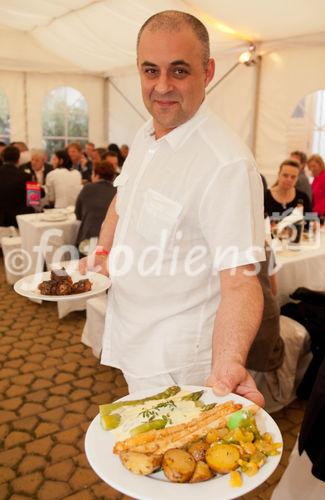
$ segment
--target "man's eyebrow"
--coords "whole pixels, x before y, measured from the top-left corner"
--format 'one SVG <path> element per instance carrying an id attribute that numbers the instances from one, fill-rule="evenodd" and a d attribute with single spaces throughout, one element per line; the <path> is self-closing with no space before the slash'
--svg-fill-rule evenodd
<path id="1" fill-rule="evenodd" d="M 170 63 L 171 66 L 185 66 L 189 68 L 191 67 L 190 64 L 183 60 L 175 60 Z M 140 65 L 143 67 L 157 67 L 157 64 L 154 63 L 149 61 L 145 61 Z"/>
<path id="2" fill-rule="evenodd" d="M 190 64 L 183 60 L 175 60 L 177 61 L 172 61 L 171 64 L 173 66 L 179 66 L 179 65 L 188 67 L 189 69 L 190 65 Z"/>
<path id="3" fill-rule="evenodd" d="M 151 67 L 157 67 L 157 65 L 156 64 L 149 61 L 143 61 L 145 62 L 141 63 L 141 66 L 144 67 L 150 66 Z"/>

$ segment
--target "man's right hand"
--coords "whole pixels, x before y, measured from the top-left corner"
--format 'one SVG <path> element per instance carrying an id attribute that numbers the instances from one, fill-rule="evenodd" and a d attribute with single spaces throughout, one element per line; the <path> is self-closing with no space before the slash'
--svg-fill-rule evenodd
<path id="1" fill-rule="evenodd" d="M 92 254 L 88 256 L 83 258 L 79 261 L 79 272 L 84 275 L 87 271 L 91 271 L 103 274 L 107 276 L 109 275 L 108 266 L 108 256 Z"/>

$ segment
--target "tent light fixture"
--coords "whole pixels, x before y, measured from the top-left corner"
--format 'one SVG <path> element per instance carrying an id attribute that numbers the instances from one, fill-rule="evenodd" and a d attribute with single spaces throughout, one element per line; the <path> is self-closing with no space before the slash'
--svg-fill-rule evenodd
<path id="1" fill-rule="evenodd" d="M 262 57 L 256 55 L 256 46 L 252 43 L 250 43 L 249 47 L 245 52 L 241 53 L 235 64 L 220 78 L 214 84 L 206 93 L 207 95 L 213 91 L 219 84 L 233 72 L 236 68 L 242 64 L 244 64 L 249 67 L 249 66 L 253 66 L 257 64 Z"/>
<path id="2" fill-rule="evenodd" d="M 256 48 L 254 44 L 250 44 L 249 49 L 241 53 L 238 59 L 239 63 L 244 64 L 248 66 L 255 64 L 256 64 Z"/>

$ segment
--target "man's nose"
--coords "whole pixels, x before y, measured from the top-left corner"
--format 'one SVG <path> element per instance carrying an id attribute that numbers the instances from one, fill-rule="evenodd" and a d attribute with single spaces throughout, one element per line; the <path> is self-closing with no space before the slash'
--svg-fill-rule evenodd
<path id="1" fill-rule="evenodd" d="M 159 76 L 157 83 L 156 81 L 155 90 L 158 92 L 162 94 L 169 92 L 171 89 L 172 91 L 172 85 L 171 80 L 168 74 L 162 72 Z"/>

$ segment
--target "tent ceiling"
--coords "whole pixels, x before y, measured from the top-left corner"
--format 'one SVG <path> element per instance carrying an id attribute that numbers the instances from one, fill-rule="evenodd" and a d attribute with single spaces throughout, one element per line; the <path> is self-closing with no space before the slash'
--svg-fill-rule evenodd
<path id="1" fill-rule="evenodd" d="M 271 0 L 247 0 L 243 2 L 235 0 L 55 0 L 0 0 L 0 35 L 5 41 L 6 33 L 10 41 L 10 50 L 7 43 L 1 44 L 0 51 L 0 68 L 11 69 L 35 69 L 38 63 L 38 71 L 80 71 L 112 75 L 123 71 L 124 68 L 134 65 L 135 57 L 135 41 L 138 30 L 145 19 L 156 12 L 167 9 L 175 9 L 190 12 L 201 18 L 208 27 L 211 39 L 212 54 L 219 56 L 231 52 L 237 52 L 247 45 L 248 40 L 264 42 L 265 46 L 273 47 L 291 38 L 306 36 L 305 40 L 320 40 L 320 34 L 325 33 L 325 0 Z M 15 61 L 14 52 L 18 55 Z M 18 35 L 14 41 L 14 34 Z"/>

